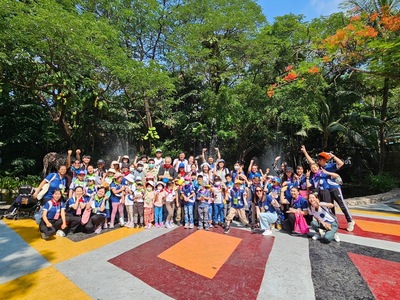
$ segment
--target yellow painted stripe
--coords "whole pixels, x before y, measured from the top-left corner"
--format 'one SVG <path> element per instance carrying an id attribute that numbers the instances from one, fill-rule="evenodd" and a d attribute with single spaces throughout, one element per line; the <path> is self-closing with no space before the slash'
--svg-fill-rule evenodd
<path id="1" fill-rule="evenodd" d="M 13 280 L 0 285 L 0 298 L 9 300 L 16 299 L 20 300 L 23 299 L 81 299 L 79 300 L 92 299 L 71 281 L 54 267 L 51 266 L 29 274 L 25 275 Z"/>
<path id="2" fill-rule="evenodd" d="M 370 211 L 364 210 L 350 209 L 350 212 L 369 215 L 385 216 L 396 217 L 400 219 L 400 214 L 388 213 L 384 212 Z"/>
<path id="3" fill-rule="evenodd" d="M 370 232 L 386 234 L 400 236 L 400 225 L 384 223 L 377 222 L 371 221 L 360 220 L 356 219 L 356 222 L 357 226 L 361 228 L 362 230 Z"/>
<path id="4" fill-rule="evenodd" d="M 139 232 L 144 229 L 122 228 L 106 232 L 101 234 L 84 240 L 79 242 L 74 242 L 65 237 L 53 237 L 46 241 L 42 239 L 38 230 L 38 227 L 34 220 L 26 219 L 19 220 L 4 220 L 7 225 L 17 233 L 32 247 L 51 263 L 55 264 L 96 249 Z"/>

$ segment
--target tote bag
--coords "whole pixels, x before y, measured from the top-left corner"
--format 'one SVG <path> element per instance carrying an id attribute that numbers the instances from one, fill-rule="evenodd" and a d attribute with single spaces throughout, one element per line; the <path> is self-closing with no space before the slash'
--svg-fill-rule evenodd
<path id="1" fill-rule="evenodd" d="M 53 177 L 48 183 L 46 183 L 44 184 L 41 189 L 37 196 L 37 199 L 40 200 L 43 198 L 48 191 L 50 186 L 50 183 L 55 179 L 56 175 L 55 173 Z"/>
<path id="2" fill-rule="evenodd" d="M 298 233 L 303 234 L 309 233 L 309 228 L 307 223 L 305 219 L 303 214 L 299 213 L 296 213 L 295 216 L 294 232 Z"/>

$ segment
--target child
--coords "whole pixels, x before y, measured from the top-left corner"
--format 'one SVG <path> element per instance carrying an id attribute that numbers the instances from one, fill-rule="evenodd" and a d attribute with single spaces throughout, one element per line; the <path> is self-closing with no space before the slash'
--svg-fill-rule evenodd
<path id="1" fill-rule="evenodd" d="M 111 215 L 110 228 L 114 228 L 114 227 L 115 218 L 118 211 L 119 215 L 119 223 L 121 227 L 124 226 L 124 214 L 123 210 L 124 198 L 125 186 L 122 185 L 123 174 L 119 173 L 114 174 L 114 179 L 113 184 L 112 182 L 110 186 L 111 192 L 111 197 L 110 197 L 112 205 L 112 211 Z"/>
<path id="2" fill-rule="evenodd" d="M 174 189 L 174 185 L 173 182 L 169 181 L 166 186 L 165 191 L 164 189 L 165 195 L 165 206 L 168 213 L 165 224 L 166 228 L 172 228 L 173 224 L 172 223 L 173 216 L 174 214 L 174 208 L 175 204 L 178 205 L 177 200 L 177 194 Z M 161 225 L 162 227 L 162 222 Z"/>
<path id="3" fill-rule="evenodd" d="M 133 194 L 136 190 L 134 182 L 134 178 L 132 174 L 128 174 L 128 175 L 124 177 L 127 186 L 126 187 L 125 194 L 126 192 L 125 201 L 125 206 L 127 213 L 128 217 L 128 221 L 125 225 L 125 227 L 132 228 L 133 228 L 134 224 L 133 219 L 133 207 L 134 203 L 133 198 Z"/>
<path id="4" fill-rule="evenodd" d="M 204 184 L 199 188 L 197 195 L 197 199 L 199 202 L 198 209 L 199 217 L 199 221 L 198 230 L 200 230 L 204 228 L 208 231 L 210 226 L 209 223 L 209 202 L 211 199 L 211 195 L 209 187 L 211 186 Z"/>
<path id="5" fill-rule="evenodd" d="M 193 209 L 195 200 L 196 192 L 195 194 L 195 189 L 191 181 L 191 177 L 186 175 L 184 184 L 182 188 L 181 193 L 183 200 L 184 209 L 184 213 L 185 229 L 189 229 L 187 228 L 193 229 L 194 227 Z"/>
<path id="6" fill-rule="evenodd" d="M 158 182 L 157 182 L 154 199 L 154 210 L 155 216 L 154 220 L 155 224 L 155 227 L 160 228 L 158 227 L 163 226 L 163 205 L 165 200 L 164 183 L 160 181 Z"/>
<path id="7" fill-rule="evenodd" d="M 212 193 L 213 202 L 214 214 L 214 223 L 215 227 L 218 227 L 218 225 L 223 226 L 221 225 L 225 222 L 224 207 L 224 191 L 225 187 L 223 183 L 222 182 L 220 177 L 216 176 L 215 179 L 214 184 L 211 191 Z"/>
<path id="8" fill-rule="evenodd" d="M 134 218 L 133 216 L 134 222 L 134 228 L 135 228 L 139 227 L 140 229 L 143 225 L 144 209 L 144 201 L 145 191 L 141 177 L 136 177 L 135 184 L 136 182 L 136 189 L 134 193 L 134 201 L 133 210 Z"/>
<path id="9" fill-rule="evenodd" d="M 246 217 L 244 208 L 247 203 L 247 194 L 246 190 L 242 185 L 242 180 L 236 179 L 233 187 L 230 191 L 229 196 L 229 202 L 231 203 L 231 207 L 228 214 L 226 218 L 226 225 L 224 231 L 225 234 L 229 233 L 230 227 L 230 223 L 237 213 L 240 220 L 245 227 L 249 227 L 249 223 Z"/>
<path id="10" fill-rule="evenodd" d="M 269 191 L 268 195 L 279 203 L 281 203 L 280 201 L 281 187 L 280 182 L 281 184 L 281 180 L 279 177 L 275 177 L 271 180 L 271 184 L 268 188 Z M 274 226 L 272 227 L 276 227 L 276 229 L 280 230 L 282 229 L 282 225 L 281 225 L 284 220 L 284 215 L 281 209 L 276 207 L 276 211 L 278 215 L 278 218 Z"/>
<path id="11" fill-rule="evenodd" d="M 95 184 L 96 179 L 95 176 L 88 176 L 87 179 L 87 184 L 85 188 L 85 201 L 87 202 L 90 200 L 91 196 L 97 192 L 97 187 Z"/>
<path id="12" fill-rule="evenodd" d="M 149 180 L 146 184 L 146 189 L 144 201 L 144 222 L 145 228 L 151 228 L 153 220 L 154 220 L 154 200 L 155 196 L 154 189 L 154 182 Z"/>

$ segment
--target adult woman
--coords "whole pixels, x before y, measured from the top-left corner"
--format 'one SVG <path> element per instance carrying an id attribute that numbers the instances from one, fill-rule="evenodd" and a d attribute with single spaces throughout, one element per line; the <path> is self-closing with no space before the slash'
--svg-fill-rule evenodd
<path id="1" fill-rule="evenodd" d="M 211 169 L 210 170 L 210 165 L 207 163 L 203 163 L 201 166 L 201 172 L 197 174 L 199 174 L 203 175 L 203 181 L 208 184 L 209 184 L 213 182 L 213 173 Z"/>
<path id="2" fill-rule="evenodd" d="M 83 197 L 84 193 L 84 191 L 83 187 L 79 186 L 78 185 L 75 189 L 72 197 L 67 200 L 66 205 L 66 219 L 69 227 L 70 233 L 75 233 L 81 222 L 81 216 L 82 212 L 85 208 L 86 205 Z"/>
<path id="3" fill-rule="evenodd" d="M 283 175 L 281 179 L 282 181 L 282 185 L 286 185 L 295 182 L 294 171 L 292 167 L 287 166 Z"/>
<path id="4" fill-rule="evenodd" d="M 86 223 L 85 228 L 86 232 L 93 232 L 93 229 L 96 234 L 102 233 L 101 232 L 102 227 L 105 221 L 105 203 L 106 199 L 105 194 L 107 189 L 101 185 L 98 189 L 96 194 L 92 195 L 91 199 L 86 204 L 86 210 L 91 210 L 90 220 Z"/>
<path id="5" fill-rule="evenodd" d="M 311 223 L 312 228 L 315 230 L 316 234 L 311 239 L 316 240 L 320 239 L 327 244 L 333 240 L 340 242 L 339 234 L 337 234 L 338 226 L 337 220 L 333 213 L 329 210 L 335 205 L 331 203 L 320 202 L 318 198 L 317 193 L 313 193 L 309 195 L 309 213 L 314 216 L 315 219 Z"/>
<path id="6" fill-rule="evenodd" d="M 257 204 L 255 212 L 257 217 L 260 221 L 260 227 L 263 232 L 263 235 L 272 235 L 272 231 L 270 229 L 270 224 L 276 223 L 278 216 L 276 210 L 281 205 L 277 201 L 270 196 L 266 194 L 263 190 L 261 186 L 257 186 L 255 190 L 255 197 L 254 199 Z"/>
<path id="7" fill-rule="evenodd" d="M 225 166 L 225 160 L 223 159 L 219 159 L 216 164 L 214 172 L 215 176 L 219 176 L 222 180 L 223 183 L 227 182 L 226 181 L 225 177 L 228 173 L 229 175 L 229 171 Z"/>
<path id="8" fill-rule="evenodd" d="M 304 173 L 304 168 L 300 165 L 299 164 L 296 168 L 296 173 L 294 176 L 295 180 L 295 184 L 299 189 L 299 191 L 300 195 L 307 199 L 308 195 L 306 180 L 306 176 Z"/>
<path id="9" fill-rule="evenodd" d="M 291 195 L 290 199 L 285 198 L 281 197 L 281 203 L 285 205 L 286 204 L 290 205 L 286 213 L 287 220 L 281 225 L 285 231 L 292 232 L 294 231 L 294 227 L 297 217 L 304 218 L 304 216 L 308 214 L 308 203 L 306 199 L 302 197 L 299 193 L 299 189 L 294 186 L 290 189 L 290 195 Z M 285 189 L 283 187 L 280 193 L 284 193 Z"/>
<path id="10" fill-rule="evenodd" d="M 64 194 L 66 186 L 67 186 L 67 180 L 65 176 L 67 169 L 65 165 L 61 165 L 58 169 L 58 172 L 49 174 L 40 184 L 33 195 L 33 198 L 37 198 L 38 195 L 41 190 L 45 184 L 49 184 L 49 187 L 46 193 L 42 199 L 41 198 L 41 203 L 43 204 L 52 199 L 53 192 L 56 190 L 60 191 L 62 196 Z"/>
<path id="11" fill-rule="evenodd" d="M 39 230 L 43 239 L 47 240 L 49 236 L 56 234 L 60 236 L 65 236 L 65 232 L 61 231 L 67 228 L 66 222 L 65 207 L 63 203 L 60 200 L 62 196 L 61 190 L 55 188 L 52 193 L 52 198 L 46 202 L 43 208 L 42 217 L 41 221 L 39 225 Z"/>

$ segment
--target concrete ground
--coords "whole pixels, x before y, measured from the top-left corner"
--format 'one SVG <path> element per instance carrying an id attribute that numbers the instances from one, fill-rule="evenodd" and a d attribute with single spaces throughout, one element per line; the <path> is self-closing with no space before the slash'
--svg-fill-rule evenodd
<path id="1" fill-rule="evenodd" d="M 354 207 L 351 211 L 356 222 L 355 230 L 350 233 L 344 229 L 347 225 L 343 215 L 338 214 L 341 241 L 325 245 L 308 237 L 294 236 L 276 231 L 270 237 L 252 233 L 238 224 L 226 235 L 220 227 L 208 231 L 190 230 L 182 227 L 142 229 L 121 228 L 81 238 L 55 237 L 46 241 L 41 239 L 35 221 L 28 219 L 11 220 L 3 219 L 0 223 L 0 299 L 198 299 L 400 299 L 400 199 L 392 199 L 385 203 Z"/>

